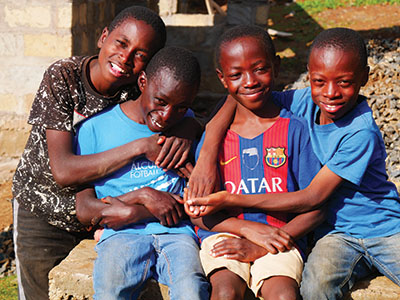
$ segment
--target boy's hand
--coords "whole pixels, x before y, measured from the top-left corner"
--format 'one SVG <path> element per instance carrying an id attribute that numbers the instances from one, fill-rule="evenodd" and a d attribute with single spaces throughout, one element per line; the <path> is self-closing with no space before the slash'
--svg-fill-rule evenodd
<path id="1" fill-rule="evenodd" d="M 176 169 L 175 170 L 175 171 L 178 175 L 179 176 L 183 178 L 188 178 L 190 177 L 193 170 L 193 166 L 191 162 L 186 162 L 185 164 L 180 167 Z"/>
<path id="2" fill-rule="evenodd" d="M 165 137 L 167 136 L 160 136 L 160 139 L 158 141 L 159 145 L 162 145 L 162 148 L 155 160 L 156 165 L 164 169 L 177 169 L 183 165 L 188 160 L 192 143 L 192 140 L 173 136 Z"/>
<path id="3" fill-rule="evenodd" d="M 188 199 L 207 196 L 208 195 L 219 190 L 219 173 L 217 167 L 215 163 L 208 164 L 204 163 L 199 159 L 191 174 L 187 187 L 188 189 Z"/>
<path id="4" fill-rule="evenodd" d="M 237 238 L 233 237 L 231 238 L 227 238 L 215 244 L 211 250 L 210 255 L 214 257 L 220 257 L 222 256 L 229 259 L 232 259 L 247 263 L 253 262 L 257 259 L 267 254 L 268 252 L 264 247 L 259 246 L 244 238 Z"/>
<path id="5" fill-rule="evenodd" d="M 135 213 L 134 211 L 134 207 L 127 204 L 117 198 L 109 196 L 100 200 L 104 203 L 109 205 L 102 209 L 100 217 L 96 217 L 92 219 L 91 223 L 94 225 L 99 224 L 103 226 L 107 225 L 106 226 L 113 229 L 118 229 L 130 223 L 134 222 L 133 217 Z"/>
<path id="6" fill-rule="evenodd" d="M 193 118 L 189 117 L 185 117 L 178 123 L 163 133 L 164 141 L 159 141 L 162 145 L 162 149 L 155 161 L 156 165 L 162 168 L 167 169 L 177 169 L 183 165 L 188 160 L 192 143 L 202 132 L 202 128 L 200 124 Z"/>
<path id="7" fill-rule="evenodd" d="M 160 140 L 162 144 L 162 142 L 164 139 L 164 137 L 162 137 L 158 134 L 155 134 L 151 136 L 146 138 L 142 138 L 143 145 L 144 153 L 143 153 L 148 160 L 155 162 L 162 148 L 160 144 Z"/>
<path id="8" fill-rule="evenodd" d="M 241 229 L 241 235 L 250 241 L 266 249 L 269 253 L 275 254 L 279 252 L 283 252 L 289 250 L 293 247 L 294 242 L 289 234 L 282 230 L 276 227 L 256 222 L 248 221 Z"/>
<path id="9" fill-rule="evenodd" d="M 168 226 L 174 226 L 179 222 L 183 215 L 183 209 L 179 202 L 181 201 L 179 196 L 165 192 L 163 192 L 150 188 L 143 188 L 143 194 L 140 202 L 153 216 L 159 220 L 161 225 Z"/>
<path id="10" fill-rule="evenodd" d="M 189 216 L 196 218 L 208 215 L 216 212 L 228 206 L 229 201 L 228 199 L 233 195 L 226 191 L 222 191 L 209 195 L 205 197 L 197 198 L 190 199 L 189 196 L 185 203 L 188 206 L 186 211 Z"/>

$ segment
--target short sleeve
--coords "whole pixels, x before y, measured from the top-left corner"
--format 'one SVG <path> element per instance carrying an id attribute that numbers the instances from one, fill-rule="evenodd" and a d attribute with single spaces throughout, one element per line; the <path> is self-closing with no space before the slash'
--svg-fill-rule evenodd
<path id="1" fill-rule="evenodd" d="M 77 132 L 75 138 L 75 151 L 77 155 L 85 155 L 94 154 L 95 152 L 95 134 L 92 126 L 90 126 L 90 120 L 84 122 L 78 127 Z"/>
<path id="2" fill-rule="evenodd" d="M 275 104 L 276 104 L 280 107 L 282 107 L 289 111 L 293 101 L 293 98 L 295 90 L 289 90 L 291 91 L 279 92 L 273 92 L 273 98 L 272 98 Z"/>
<path id="3" fill-rule="evenodd" d="M 362 179 L 368 166 L 375 156 L 378 157 L 385 155 L 379 147 L 379 140 L 375 132 L 368 130 L 361 130 L 344 137 L 333 157 L 326 163 L 327 167 L 333 172 L 344 179 L 347 180 L 356 185 L 360 185 Z"/>
<path id="4" fill-rule="evenodd" d="M 313 150 L 307 126 L 306 127 L 305 121 L 299 118 L 293 118 L 290 124 L 290 128 L 293 133 L 291 136 L 292 138 L 288 141 L 293 145 L 290 147 L 292 151 L 292 162 L 291 169 L 297 181 L 298 189 L 303 189 L 307 187 L 311 182 L 321 168 L 321 164 L 318 159 Z"/>
<path id="5" fill-rule="evenodd" d="M 73 95 L 77 96 L 79 84 L 75 83 L 74 70 L 63 67 L 62 61 L 59 61 L 50 66 L 45 72 L 41 83 L 34 100 L 30 114 L 29 123 L 33 125 L 38 125 L 62 131 L 71 131 L 72 127 L 74 106 Z"/>

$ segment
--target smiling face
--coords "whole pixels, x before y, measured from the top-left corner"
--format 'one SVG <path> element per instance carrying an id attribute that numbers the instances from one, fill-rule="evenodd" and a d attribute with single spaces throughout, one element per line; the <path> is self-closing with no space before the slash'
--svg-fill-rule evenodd
<path id="1" fill-rule="evenodd" d="M 228 42 L 222 45 L 220 51 L 220 62 L 221 70 L 217 69 L 218 76 L 224 86 L 233 97 L 242 105 L 252 111 L 256 111 L 264 107 L 271 93 L 279 68 L 279 61 L 278 57 L 269 55 L 259 39 L 247 35 Z"/>
<path id="2" fill-rule="evenodd" d="M 166 130 L 183 118 L 187 110 L 193 101 L 197 92 L 197 85 L 190 85 L 182 81 L 176 80 L 172 75 L 170 70 L 166 68 L 162 68 L 154 75 L 149 79 L 143 71 L 139 77 L 139 87 L 142 93 L 140 97 L 136 100 L 140 103 L 141 113 L 139 123 L 146 124 L 151 131 L 156 132 L 160 132 Z"/>
<path id="3" fill-rule="evenodd" d="M 353 51 L 346 51 L 330 47 L 313 49 L 310 55 L 308 67 L 313 102 L 320 108 L 319 124 L 323 125 L 331 123 L 341 118 L 356 105 L 360 88 L 365 85 L 368 79 L 369 67 L 360 67 L 360 61 L 357 54 Z"/>
<path id="4" fill-rule="evenodd" d="M 145 67 L 147 63 L 160 46 L 157 43 L 156 34 L 153 28 L 143 21 L 139 21 L 133 18 L 129 18 L 110 32 L 105 27 L 98 41 L 98 46 L 100 49 L 98 60 L 95 68 L 91 68 L 91 79 L 93 84 L 100 93 L 107 94 L 112 94 L 122 86 L 136 83 L 139 74 Z"/>

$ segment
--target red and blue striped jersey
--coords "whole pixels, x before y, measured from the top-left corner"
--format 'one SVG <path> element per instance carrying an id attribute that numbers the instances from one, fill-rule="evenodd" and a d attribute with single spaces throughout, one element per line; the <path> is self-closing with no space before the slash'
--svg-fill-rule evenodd
<path id="1" fill-rule="evenodd" d="M 266 131 L 254 138 L 250 139 L 244 138 L 232 131 L 228 130 L 221 146 L 218 159 L 221 180 L 223 188 L 231 193 L 242 194 L 257 194 L 291 192 L 307 187 L 320 168 L 320 164 L 313 152 L 305 122 L 282 109 L 279 119 Z M 242 219 L 268 224 L 277 227 L 281 227 L 293 218 L 293 214 L 278 212 L 267 212 L 253 208 L 235 208 L 229 211 L 235 216 Z M 200 240 L 215 233 L 196 228 L 197 233 Z M 306 245 L 303 241 L 298 241 L 298 246 L 304 251 Z"/>

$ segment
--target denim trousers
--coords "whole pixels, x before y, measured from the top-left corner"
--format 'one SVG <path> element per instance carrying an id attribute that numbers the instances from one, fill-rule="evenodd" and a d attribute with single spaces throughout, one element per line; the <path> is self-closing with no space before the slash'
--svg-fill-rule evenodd
<path id="1" fill-rule="evenodd" d="M 209 286 L 200 263 L 198 245 L 191 236 L 184 234 L 171 234 L 141 235 L 125 233 L 118 233 L 97 244 L 95 249 L 98 254 L 94 267 L 93 279 L 95 294 L 94 299 L 98 300 L 121 299 L 137 299 L 144 284 L 150 278 L 154 278 L 159 282 L 168 286 L 171 300 L 180 299 L 209 300 Z"/>
<path id="2" fill-rule="evenodd" d="M 361 239 L 355 238 L 345 234 L 329 234 L 320 239 L 312 250 L 305 265 L 303 273 L 303 278 L 300 291 L 304 300 L 341 299 L 352 287 L 356 281 L 368 275 L 377 270 L 398 285 L 400 285 L 400 233 L 391 236 Z"/>

